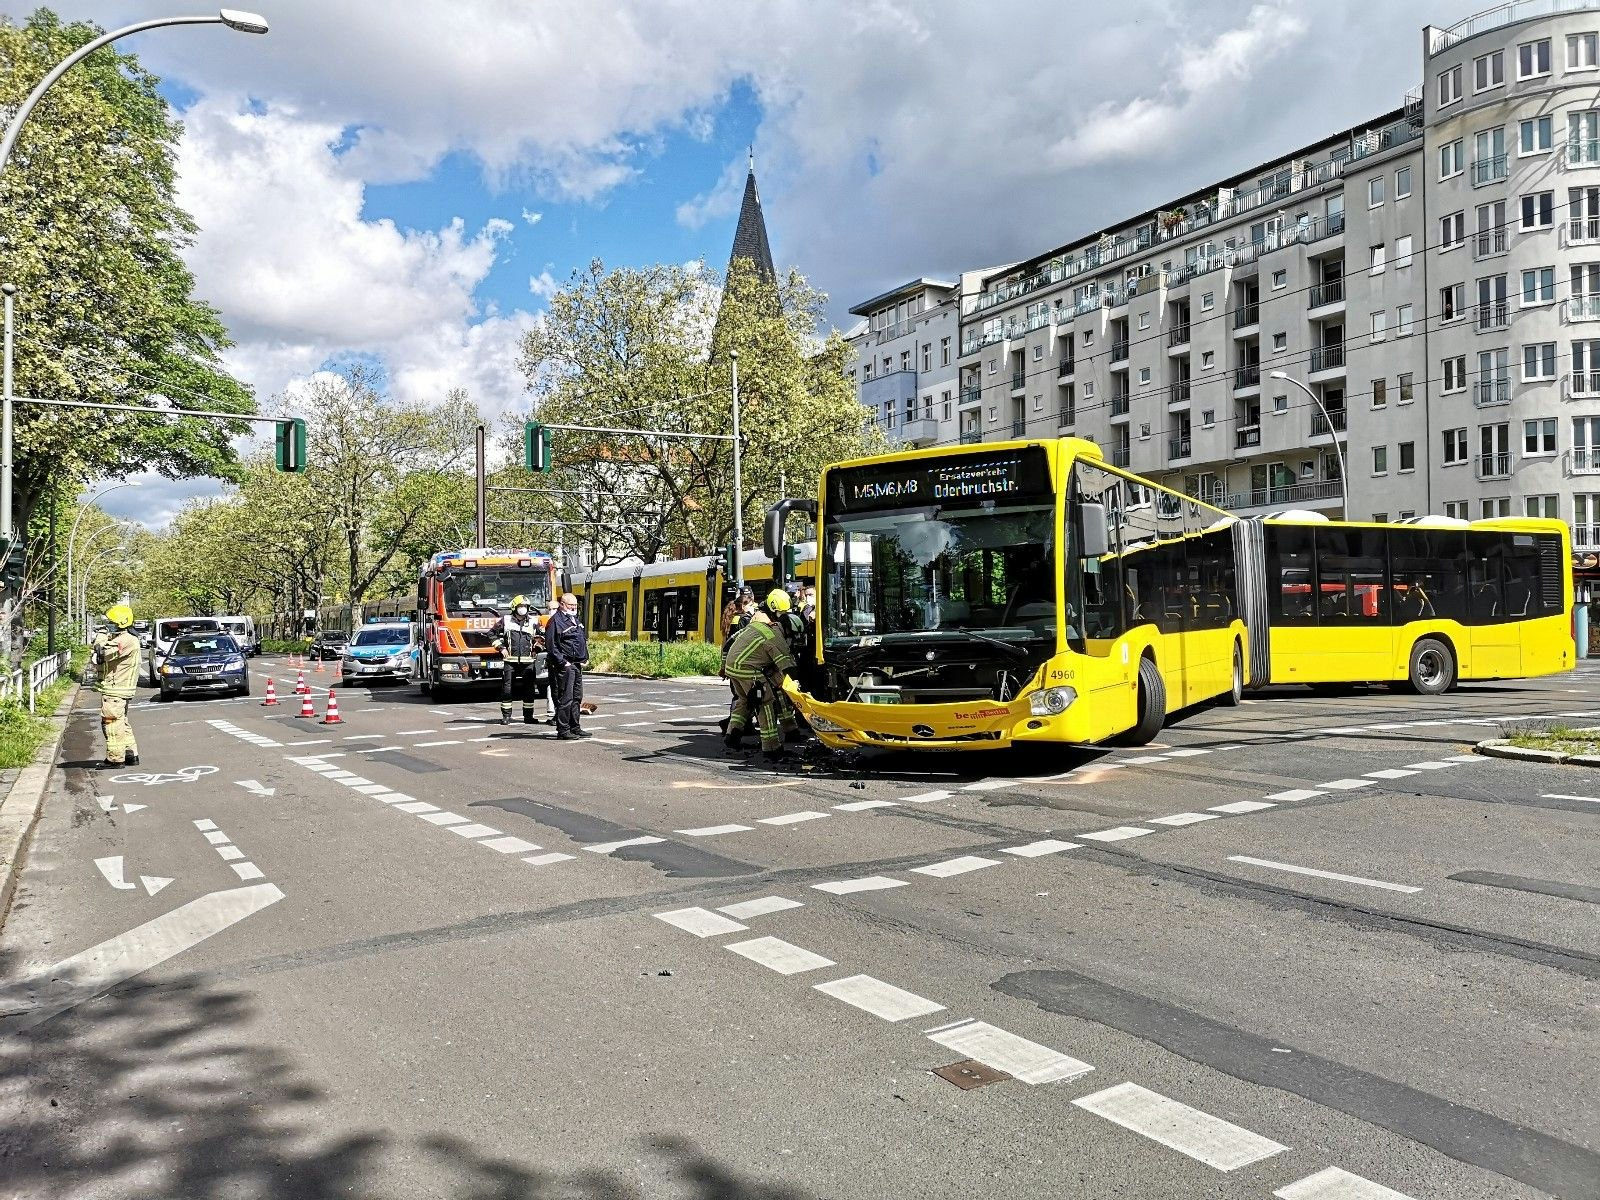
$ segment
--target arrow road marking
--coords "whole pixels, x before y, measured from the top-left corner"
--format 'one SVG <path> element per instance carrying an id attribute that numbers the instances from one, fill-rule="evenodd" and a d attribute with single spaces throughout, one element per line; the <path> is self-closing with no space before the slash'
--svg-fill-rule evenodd
<path id="1" fill-rule="evenodd" d="M 262 783 L 254 779 L 236 781 L 239 785 L 258 797 L 269 797 L 275 795 L 275 789 L 265 787 Z"/>
<path id="2" fill-rule="evenodd" d="M 115 807 L 114 796 L 106 796 L 98 798 L 99 805 L 105 813 L 111 813 Z"/>
<path id="3" fill-rule="evenodd" d="M 120 890 L 133 890 L 137 885 L 125 881 L 123 869 L 123 856 L 118 855 L 99 858 L 95 859 L 95 864 L 110 885 L 114 888 Z"/>
<path id="4" fill-rule="evenodd" d="M 129 814 L 146 809 L 147 805 L 135 803 L 126 803 L 122 805 L 122 812 Z"/>
<path id="5" fill-rule="evenodd" d="M 153 896 L 168 885 L 175 881 L 171 878 L 161 877 L 140 876 L 140 881 L 149 896 Z"/>

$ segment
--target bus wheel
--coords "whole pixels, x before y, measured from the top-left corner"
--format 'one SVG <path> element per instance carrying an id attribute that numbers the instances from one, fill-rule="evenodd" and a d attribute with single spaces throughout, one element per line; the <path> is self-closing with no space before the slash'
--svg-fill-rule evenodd
<path id="1" fill-rule="evenodd" d="M 1230 690 L 1218 697 L 1218 703 L 1224 706 L 1233 707 L 1241 704 L 1244 692 L 1242 654 L 1239 646 L 1236 641 L 1233 651 L 1232 666 L 1232 680 Z"/>
<path id="2" fill-rule="evenodd" d="M 1123 745 L 1144 745 L 1154 740 L 1164 725 L 1166 713 L 1166 691 L 1163 678 L 1154 663 L 1148 658 L 1141 658 L 1138 674 L 1138 722 L 1117 740 Z"/>
<path id="3" fill-rule="evenodd" d="M 1441 641 L 1431 638 L 1421 638 L 1413 646 L 1410 657 L 1408 679 L 1410 689 L 1419 695 L 1439 695 L 1450 689 L 1455 680 L 1455 664 L 1450 649 Z"/>

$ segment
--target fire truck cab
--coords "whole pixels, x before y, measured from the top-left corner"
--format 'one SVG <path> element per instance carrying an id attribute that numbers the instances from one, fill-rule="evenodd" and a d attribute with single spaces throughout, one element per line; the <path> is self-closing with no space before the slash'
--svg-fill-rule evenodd
<path id="1" fill-rule="evenodd" d="M 503 661 L 494 641 L 494 629 L 517 595 L 524 596 L 535 612 L 547 617 L 555 600 L 556 570 L 552 556 L 546 552 L 524 549 L 465 548 L 436 553 L 425 563 L 419 575 L 417 605 L 420 651 L 417 662 L 418 681 L 424 694 L 436 694 L 449 688 L 500 681 Z"/>

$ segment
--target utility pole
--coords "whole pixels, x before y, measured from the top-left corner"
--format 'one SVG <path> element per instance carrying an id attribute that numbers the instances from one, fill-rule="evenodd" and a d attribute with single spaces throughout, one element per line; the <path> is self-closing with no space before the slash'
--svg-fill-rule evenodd
<path id="1" fill-rule="evenodd" d="M 51 494 L 49 512 L 49 569 L 46 610 L 47 616 L 47 653 L 53 656 L 56 652 L 56 628 L 57 616 L 56 611 L 57 589 L 57 498 L 54 489 Z"/>
<path id="2" fill-rule="evenodd" d="M 743 499 L 741 457 L 740 404 L 738 374 L 738 351 L 733 349 L 730 353 L 732 363 L 731 386 L 731 423 L 734 484 L 734 506 L 733 521 L 734 543 L 734 562 L 729 565 L 735 587 L 743 585 L 742 566 L 742 552 L 744 547 L 743 524 Z"/>
<path id="3" fill-rule="evenodd" d="M 17 287 L 8 282 L 0 286 L 3 296 L 4 318 L 3 357 L 3 395 L 0 399 L 0 541 L 9 549 L 13 536 L 13 416 L 14 382 L 14 304 Z M 0 662 L 8 666 L 12 657 L 14 605 L 12 596 L 8 593 L 0 607 L 0 627 L 4 630 L 0 641 Z"/>
<path id="4" fill-rule="evenodd" d="M 479 424 L 476 428 L 475 450 L 476 454 L 475 479 L 475 499 L 476 515 L 475 530 L 478 547 L 487 547 L 486 446 L 486 430 L 484 424 Z"/>

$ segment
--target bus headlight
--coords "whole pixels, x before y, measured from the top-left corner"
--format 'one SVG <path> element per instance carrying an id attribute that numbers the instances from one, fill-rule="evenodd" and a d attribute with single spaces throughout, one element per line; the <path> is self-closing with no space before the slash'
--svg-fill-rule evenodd
<path id="1" fill-rule="evenodd" d="M 824 733 L 835 734 L 847 732 L 848 728 L 819 715 L 808 716 L 808 722 L 813 730 Z"/>
<path id="2" fill-rule="evenodd" d="M 1052 716 L 1062 714 L 1076 699 L 1076 690 L 1070 687 L 1053 687 L 1034 693 L 1030 698 L 1030 713 L 1035 716 Z"/>

